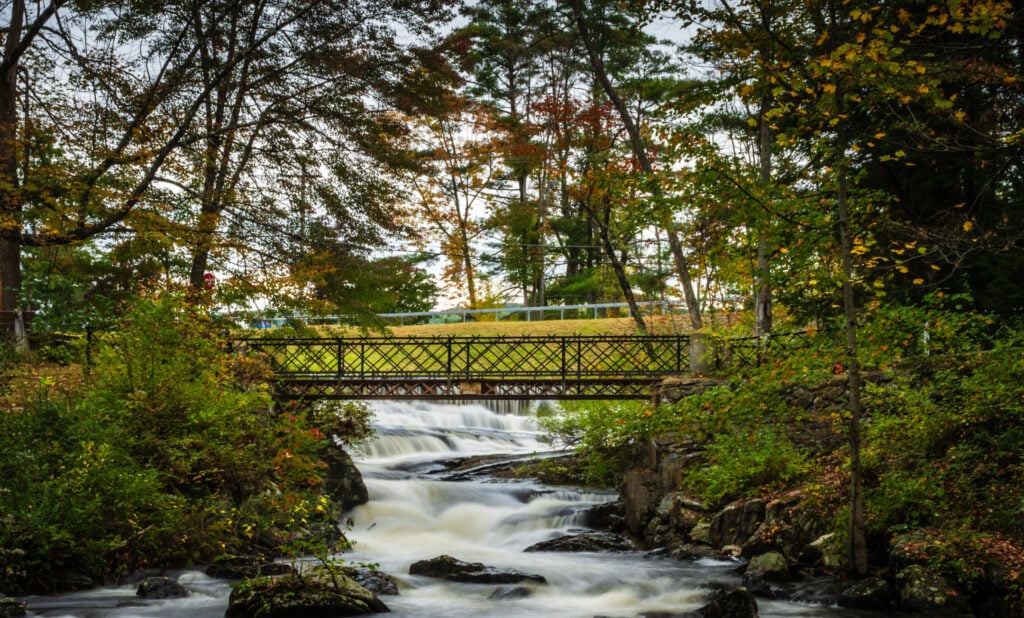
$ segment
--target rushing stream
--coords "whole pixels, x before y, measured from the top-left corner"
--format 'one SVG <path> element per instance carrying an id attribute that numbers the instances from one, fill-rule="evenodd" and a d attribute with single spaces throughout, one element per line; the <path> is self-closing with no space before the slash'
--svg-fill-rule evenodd
<path id="1" fill-rule="evenodd" d="M 615 499 L 611 492 L 550 488 L 531 482 L 496 481 L 483 472 L 454 480 L 442 462 L 475 455 L 508 454 L 528 457 L 549 451 L 531 417 L 512 408 L 495 411 L 480 405 L 452 405 L 416 402 L 386 402 L 374 405 L 378 436 L 354 455 L 370 492 L 370 502 L 346 515 L 355 549 L 343 557 L 350 562 L 379 564 L 380 570 L 398 577 L 402 594 L 382 597 L 396 617 L 548 616 L 589 618 L 598 615 L 632 617 L 645 612 L 685 612 L 702 606 L 709 583 L 738 584 L 734 563 L 714 561 L 683 562 L 634 554 L 522 552 L 527 546 L 580 529 L 581 513 L 591 506 Z M 219 618 L 226 608 L 229 585 L 192 570 L 174 574 L 192 593 L 187 599 L 137 602 L 134 585 L 54 596 L 27 598 L 30 616 L 90 618 L 124 617 Z M 524 598 L 489 599 L 497 585 L 459 584 L 408 575 L 410 563 L 443 554 L 467 561 L 544 575 L 548 584 L 528 584 L 533 594 Z M 759 600 L 761 617 L 797 616 L 848 617 L 862 614 L 820 606 Z"/>

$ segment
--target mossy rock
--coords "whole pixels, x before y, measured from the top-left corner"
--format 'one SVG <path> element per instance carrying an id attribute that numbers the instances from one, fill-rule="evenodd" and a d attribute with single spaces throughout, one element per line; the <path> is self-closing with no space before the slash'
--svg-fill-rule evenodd
<path id="1" fill-rule="evenodd" d="M 373 593 L 337 569 L 317 567 L 299 574 L 280 577 L 262 577 L 245 580 L 233 588 L 225 614 L 227 618 L 327 618 L 342 616 L 351 616 L 390 611 Z"/>
<path id="2" fill-rule="evenodd" d="M 895 582 L 899 600 L 899 610 L 907 612 L 938 614 L 958 614 L 968 610 L 966 602 L 945 579 L 936 573 L 920 565 L 911 565 L 895 575 Z"/>
<path id="3" fill-rule="evenodd" d="M 19 618 L 25 616 L 27 611 L 27 605 L 23 602 L 15 598 L 5 596 L 0 593 L 0 618 Z"/>

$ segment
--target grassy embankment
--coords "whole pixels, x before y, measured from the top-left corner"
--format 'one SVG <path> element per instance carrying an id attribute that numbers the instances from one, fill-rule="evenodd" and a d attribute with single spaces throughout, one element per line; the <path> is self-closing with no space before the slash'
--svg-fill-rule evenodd
<path id="1" fill-rule="evenodd" d="M 520 336 L 631 335 L 636 334 L 636 326 L 631 318 L 600 318 L 592 319 L 529 321 L 522 320 L 476 321 L 440 324 L 402 325 L 390 326 L 386 333 L 369 333 L 375 336 L 384 334 L 397 337 L 423 337 Z M 673 334 L 688 332 L 689 324 L 686 317 L 669 317 L 655 316 L 646 320 L 650 334 Z M 358 328 L 322 326 L 315 329 L 324 336 L 357 336 L 361 334 Z"/>

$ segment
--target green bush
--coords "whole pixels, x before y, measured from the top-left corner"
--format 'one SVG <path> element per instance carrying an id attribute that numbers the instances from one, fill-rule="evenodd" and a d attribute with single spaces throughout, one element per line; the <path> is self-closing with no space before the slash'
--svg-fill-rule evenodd
<path id="1" fill-rule="evenodd" d="M 561 403 L 561 412 L 552 415 L 548 410 L 538 415 L 541 426 L 551 437 L 556 444 L 573 450 L 584 459 L 584 474 L 588 482 L 609 487 L 617 485 L 628 458 L 630 444 L 641 435 L 645 435 L 652 412 L 650 404 L 635 402 L 607 401 L 566 401 Z"/>
<path id="2" fill-rule="evenodd" d="M 694 491 L 711 504 L 722 504 L 736 498 L 782 489 L 804 480 L 812 469 L 809 456 L 779 432 L 768 426 L 753 428 L 750 432 L 724 433 L 715 437 L 709 446 L 707 465 L 695 468 L 688 473 L 684 481 L 685 487 Z"/>
<path id="3" fill-rule="evenodd" d="M 933 524 L 939 522 L 1008 533 L 1020 537 L 1024 531 L 1018 511 L 1024 497 L 1024 358 L 1024 342 L 1019 335 L 996 343 L 992 349 L 921 359 L 919 367 L 899 379 L 873 390 L 870 397 L 876 412 L 867 433 L 866 468 L 877 483 L 868 494 L 872 520 L 880 529 Z"/>
<path id="4" fill-rule="evenodd" d="M 334 508 L 319 492 L 324 469 L 319 452 L 330 431 L 350 440 L 368 432 L 368 414 L 357 406 L 345 412 L 275 407 L 251 363 L 226 352 L 223 340 L 203 312 L 173 296 L 139 301 L 117 330 L 101 338 L 89 380 L 56 384 L 44 378 L 36 388 L 22 388 L 6 414 L 0 415 L 0 476 L 0 516 L 6 524 L 0 529 L 0 585 L 5 592 L 61 586 L 61 578 L 83 573 L 101 580 L 118 570 L 208 562 L 219 553 L 278 552 L 283 542 L 307 526 L 334 516 Z"/>

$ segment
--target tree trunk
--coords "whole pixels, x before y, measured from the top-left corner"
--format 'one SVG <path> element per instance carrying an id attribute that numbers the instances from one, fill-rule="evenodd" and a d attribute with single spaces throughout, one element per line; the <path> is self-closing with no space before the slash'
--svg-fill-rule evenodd
<path id="1" fill-rule="evenodd" d="M 578 30 L 587 52 L 590 65 L 603 89 L 615 108 L 628 134 L 633 152 L 642 170 L 648 177 L 653 179 L 654 170 L 643 144 L 639 130 L 622 98 L 611 81 L 600 54 L 592 40 L 580 0 L 571 0 L 570 3 Z M 669 219 L 663 222 L 684 295 L 692 328 L 697 331 L 702 328 L 701 312 L 689 271 L 689 264 L 676 231 L 674 222 Z M 656 197 L 660 196 L 660 186 L 653 184 L 651 190 Z"/>
<path id="2" fill-rule="evenodd" d="M 21 210 L 20 181 L 18 175 L 18 142 L 17 76 L 20 63 L 15 57 L 16 49 L 21 42 L 25 16 L 25 4 L 23 0 L 15 0 L 11 7 L 11 19 L 7 30 L 3 59 L 8 68 L 0 76 L 0 182 L 4 187 L 0 193 L 0 218 L 7 232 L 20 232 L 21 220 Z M 15 239 L 0 239 L 0 311 L 5 327 L 3 336 L 6 341 L 14 342 L 16 335 L 14 324 L 22 285 L 21 260 L 21 246 Z"/>
<path id="3" fill-rule="evenodd" d="M 603 219 L 597 222 L 601 239 L 612 266 L 621 289 L 629 307 L 630 314 L 636 324 L 638 333 L 643 336 L 648 336 L 647 327 L 639 311 L 636 300 L 626 274 L 624 266 L 617 256 L 609 234 L 609 224 L 610 206 L 603 204 Z M 653 360 L 653 349 L 648 348 L 648 352 Z"/>
<path id="4" fill-rule="evenodd" d="M 855 304 L 853 283 L 852 246 L 847 190 L 847 175 L 846 160 L 838 163 L 838 192 L 837 196 L 843 273 L 843 293 L 846 339 L 846 362 L 847 366 L 850 410 L 849 428 L 850 468 L 851 472 L 850 487 L 850 513 L 848 526 L 849 573 L 856 578 L 867 575 L 867 556 L 864 505 L 862 486 L 861 445 L 861 418 L 862 414 L 861 391 L 861 380 L 857 344 L 857 312 Z"/>
<path id="5" fill-rule="evenodd" d="M 765 238 L 765 232 L 766 222 L 761 222 L 757 229 L 757 257 L 756 274 L 754 279 L 755 291 L 755 336 L 761 337 L 770 334 L 772 329 L 772 294 L 769 280 L 770 268 L 767 242 Z M 771 142 L 772 138 L 770 126 L 766 116 L 769 105 L 769 101 L 766 95 L 762 98 L 758 120 L 759 124 L 759 149 L 760 181 L 763 188 L 767 190 L 771 182 L 772 174 Z"/>
<path id="6" fill-rule="evenodd" d="M 465 228 L 466 222 L 463 220 L 460 232 L 463 256 L 464 271 L 466 279 L 467 291 L 470 309 L 474 309 L 478 308 L 478 303 L 475 276 L 474 267 L 470 250 L 469 238 Z"/>

